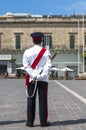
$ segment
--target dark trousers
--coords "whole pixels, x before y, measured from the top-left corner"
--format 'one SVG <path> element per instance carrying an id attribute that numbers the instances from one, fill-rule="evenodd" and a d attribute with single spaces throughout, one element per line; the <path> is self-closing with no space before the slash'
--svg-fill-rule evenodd
<path id="1" fill-rule="evenodd" d="M 46 124 L 48 116 L 48 110 L 47 97 L 48 83 L 47 82 L 39 81 L 37 83 L 37 88 L 34 96 L 31 98 L 28 97 L 27 100 L 27 122 L 30 126 L 31 125 L 34 123 L 35 117 L 36 102 L 36 98 L 37 90 L 38 90 L 39 106 L 39 110 L 40 124 L 42 125 Z M 35 86 L 34 82 L 33 84 L 29 85 L 28 90 L 29 95 L 31 96 L 33 92 L 34 88 L 34 84 Z"/>

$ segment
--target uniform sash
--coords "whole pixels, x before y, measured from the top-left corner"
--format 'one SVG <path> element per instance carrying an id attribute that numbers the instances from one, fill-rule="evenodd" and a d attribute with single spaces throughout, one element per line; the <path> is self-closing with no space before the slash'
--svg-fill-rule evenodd
<path id="1" fill-rule="evenodd" d="M 36 66 L 42 57 L 44 53 L 46 50 L 45 48 L 42 48 L 38 55 L 34 61 L 31 66 L 32 69 L 35 69 Z M 29 74 L 26 73 L 26 85 L 28 88 L 29 84 L 29 77 L 30 79 Z"/>

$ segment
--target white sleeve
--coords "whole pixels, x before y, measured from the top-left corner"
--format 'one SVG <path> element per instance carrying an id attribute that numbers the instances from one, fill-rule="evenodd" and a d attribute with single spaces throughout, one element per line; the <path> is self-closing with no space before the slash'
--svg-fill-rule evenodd
<path id="1" fill-rule="evenodd" d="M 41 74 L 41 77 L 44 77 L 49 74 L 49 69 L 50 69 L 52 65 L 51 60 L 51 55 L 49 51 L 50 50 L 47 50 L 46 55 L 46 62 L 43 68 L 43 70 Z"/>
<path id="2" fill-rule="evenodd" d="M 33 80 L 35 78 L 37 74 L 35 73 L 34 75 L 34 70 L 32 69 L 30 64 L 29 61 L 29 57 L 27 57 L 27 55 L 26 50 L 23 55 L 23 65 L 25 69 L 25 70 Z"/>

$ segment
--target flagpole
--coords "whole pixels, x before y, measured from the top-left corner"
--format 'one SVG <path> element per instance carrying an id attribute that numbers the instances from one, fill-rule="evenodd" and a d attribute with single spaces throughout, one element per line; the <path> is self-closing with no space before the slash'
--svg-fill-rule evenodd
<path id="1" fill-rule="evenodd" d="M 79 19 L 78 21 L 78 74 L 79 76 L 79 71 L 80 69 L 79 64 L 80 66 L 79 62 L 80 64 L 80 43 L 79 38 L 80 40 L 79 28 L 80 24 L 79 26 Z"/>
<path id="2" fill-rule="evenodd" d="M 82 36 L 83 44 L 83 75 L 84 73 L 84 68 L 85 70 L 84 65 L 84 13 L 82 16 L 82 32 L 83 30 L 82 34 L 83 38 Z"/>

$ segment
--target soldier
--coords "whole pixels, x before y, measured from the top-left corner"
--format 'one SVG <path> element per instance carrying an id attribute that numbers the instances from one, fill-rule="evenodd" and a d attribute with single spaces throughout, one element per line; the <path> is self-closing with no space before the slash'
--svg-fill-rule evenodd
<path id="1" fill-rule="evenodd" d="M 30 76 L 26 78 L 28 78 L 29 78 L 29 84 L 27 84 L 27 79 L 26 79 L 27 89 L 27 119 L 26 126 L 33 127 L 34 125 L 35 115 L 36 97 L 37 91 L 38 89 L 39 105 L 39 111 L 40 123 L 41 127 L 45 127 L 50 125 L 50 122 L 48 122 L 48 105 L 47 98 L 48 94 L 47 96 L 48 90 L 48 76 L 49 68 L 52 66 L 51 61 L 51 55 L 49 51 L 49 50 L 46 49 L 42 47 L 42 39 L 44 34 L 40 32 L 35 32 L 31 34 L 31 36 L 33 40 L 34 46 L 29 49 L 25 50 L 25 51 L 23 55 L 23 65 L 27 74 Z M 41 57 L 40 59 L 37 57 L 40 57 L 40 52 L 41 53 Z M 35 63 L 35 68 L 34 66 Z M 35 87 L 35 92 L 34 90 Z"/>

